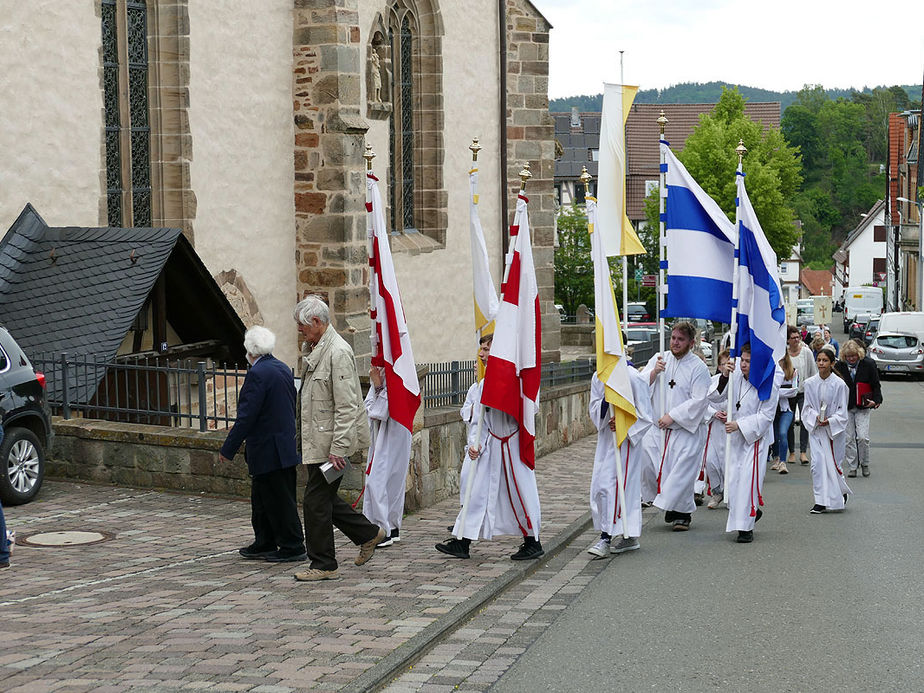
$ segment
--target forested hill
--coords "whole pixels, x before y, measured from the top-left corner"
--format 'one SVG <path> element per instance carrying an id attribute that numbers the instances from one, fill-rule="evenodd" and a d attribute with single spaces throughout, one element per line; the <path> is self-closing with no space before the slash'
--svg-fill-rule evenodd
<path id="1" fill-rule="evenodd" d="M 724 87 L 737 87 L 740 93 L 749 101 L 762 102 L 781 101 L 781 113 L 795 100 L 799 91 L 788 91 L 780 92 L 742 85 L 737 85 L 721 82 L 709 82 L 705 83 L 683 83 L 663 89 L 639 90 L 635 103 L 717 103 Z M 569 112 L 574 105 L 582 112 L 599 112 L 602 108 L 602 94 L 594 94 L 552 99 L 550 105 L 550 112 Z M 854 92 L 870 94 L 876 87 L 865 87 L 861 90 L 852 88 L 838 89 L 824 89 L 827 99 L 850 98 Z M 912 103 L 918 104 L 921 96 L 921 86 L 903 85 L 902 88 L 907 92 Z"/>

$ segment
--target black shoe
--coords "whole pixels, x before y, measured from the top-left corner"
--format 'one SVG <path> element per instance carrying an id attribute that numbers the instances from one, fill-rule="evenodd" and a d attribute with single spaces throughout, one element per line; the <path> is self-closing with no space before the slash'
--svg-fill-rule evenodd
<path id="1" fill-rule="evenodd" d="M 678 513 L 669 510 L 665 511 L 664 520 L 665 523 L 670 524 L 675 521 L 678 517 Z"/>
<path id="2" fill-rule="evenodd" d="M 848 494 L 843 494 L 843 496 L 845 507 L 846 507 L 848 500 Z"/>
<path id="3" fill-rule="evenodd" d="M 736 540 L 737 543 L 751 543 L 753 540 L 753 530 L 748 530 L 746 531 L 739 531 L 738 536 Z"/>
<path id="4" fill-rule="evenodd" d="M 700 493 L 696 493 L 695 495 L 694 493 L 694 502 L 696 506 L 701 506 L 703 503 L 704 498 L 704 494 Z"/>
<path id="5" fill-rule="evenodd" d="M 756 511 L 755 523 L 759 521 L 760 521 L 761 518 L 763 514 L 762 510 L 759 507 Z"/>
<path id="6" fill-rule="evenodd" d="M 515 553 L 509 557 L 513 560 L 529 560 L 536 559 L 545 554 L 542 548 L 541 543 L 531 537 L 527 537 L 524 542 Z"/>
<path id="7" fill-rule="evenodd" d="M 288 553 L 284 553 L 280 551 L 275 551 L 265 557 L 265 561 L 274 563 L 283 562 L 303 562 L 307 560 L 307 553 L 303 552 L 294 554 Z"/>
<path id="8" fill-rule="evenodd" d="M 855 469 L 848 471 L 847 476 L 849 478 L 856 478 L 857 476 L 857 471 Z"/>
<path id="9" fill-rule="evenodd" d="M 688 531 L 690 527 L 691 519 L 679 518 L 673 521 L 672 526 L 672 531 Z"/>
<path id="10" fill-rule="evenodd" d="M 452 538 L 444 542 L 436 544 L 435 547 L 440 552 L 453 557 L 463 559 L 470 559 L 468 544 L 462 540 L 456 538 Z"/>
<path id="11" fill-rule="evenodd" d="M 276 553 L 276 548 L 264 548 L 256 547 L 252 544 L 250 545 L 239 549 L 239 553 L 244 559 L 259 560 L 266 559 L 267 557 Z"/>
<path id="12" fill-rule="evenodd" d="M 810 509 L 810 514 L 821 514 L 826 511 L 826 507 L 822 505 L 815 504 L 811 510 Z"/>

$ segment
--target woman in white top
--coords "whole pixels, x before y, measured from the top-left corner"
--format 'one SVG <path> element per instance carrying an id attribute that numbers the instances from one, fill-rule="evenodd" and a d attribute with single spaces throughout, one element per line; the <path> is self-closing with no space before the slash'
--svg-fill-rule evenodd
<path id="1" fill-rule="evenodd" d="M 772 462 L 770 469 L 783 474 L 789 474 L 786 461 L 788 448 L 788 439 L 793 420 L 794 414 L 792 403 L 798 394 L 800 383 L 798 373 L 794 367 L 788 351 L 778 363 L 783 373 L 784 379 L 780 387 L 778 405 L 773 427 L 774 433 L 774 442 L 771 451 Z"/>
<path id="2" fill-rule="evenodd" d="M 848 494 L 852 493 L 845 481 L 841 466 L 845 456 L 848 397 L 848 387 L 841 377 L 832 370 L 836 359 L 833 346 L 825 345 L 819 352 L 817 359 L 818 374 L 805 381 L 805 404 L 802 416 L 802 423 L 809 431 L 811 455 L 811 470 L 813 482 L 814 505 L 810 512 L 815 515 L 830 510 L 842 510 L 846 505 Z"/>
<path id="3" fill-rule="evenodd" d="M 809 378 L 817 373 L 815 358 L 810 348 L 803 342 L 798 328 L 790 325 L 787 329 L 787 352 L 798 375 L 799 382 L 797 395 L 789 400 L 790 407 L 794 412 L 798 409 L 800 413 L 803 407 L 804 399 L 804 384 Z M 808 458 L 806 454 L 808 447 L 808 431 L 800 419 L 800 426 L 799 447 L 801 464 L 808 464 Z M 789 429 L 787 439 L 789 454 L 787 462 L 794 463 L 796 454 L 795 441 L 795 423 Z"/>

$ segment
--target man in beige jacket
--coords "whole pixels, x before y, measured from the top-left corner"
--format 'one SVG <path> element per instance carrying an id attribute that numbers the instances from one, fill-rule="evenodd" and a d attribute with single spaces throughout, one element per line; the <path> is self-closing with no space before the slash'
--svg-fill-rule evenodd
<path id="1" fill-rule="evenodd" d="M 336 470 L 343 470 L 349 456 L 367 448 L 369 444 L 368 422 L 352 349 L 330 325 L 329 308 L 321 298 L 311 295 L 297 304 L 294 316 L 306 343 L 301 362 L 301 384 L 297 404 L 298 439 L 303 463 L 309 468 L 303 503 L 307 552 L 311 562 L 309 570 L 294 575 L 299 582 L 338 578 L 333 531 L 334 525 L 361 549 L 354 563 L 361 566 L 371 558 L 377 545 L 385 538 L 386 532 L 370 522 L 338 496 L 340 477 L 328 483 L 320 467 L 329 461 Z"/>

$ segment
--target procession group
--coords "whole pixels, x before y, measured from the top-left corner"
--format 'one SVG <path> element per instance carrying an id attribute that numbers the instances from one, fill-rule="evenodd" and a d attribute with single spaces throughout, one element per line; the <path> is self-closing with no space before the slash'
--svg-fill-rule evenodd
<path id="1" fill-rule="evenodd" d="M 655 505 L 674 531 L 688 531 L 697 506 L 697 493 L 710 496 L 709 509 L 728 504 L 727 532 L 737 532 L 737 542 L 750 543 L 763 506 L 763 483 L 769 457 L 785 468 L 793 410 L 798 408 L 810 451 L 814 501 L 811 513 L 843 510 L 851 493 L 844 476 L 869 475 L 868 414 L 883 401 L 877 375 L 857 341 L 841 346 L 839 362 L 834 345 L 824 344 L 815 358 L 794 327 L 789 327 L 789 349 L 776 367 L 771 396 L 762 400 L 749 380 L 750 344 L 742 345 L 738 360 L 721 353 L 714 376 L 693 346 L 697 335 L 691 322 L 674 323 L 668 350 L 653 357 L 643 369 L 628 368 L 637 416 L 617 451 L 613 435 L 614 419 L 600 379 L 592 377 L 589 413 L 599 431 L 590 491 L 590 508 L 600 539 L 588 550 L 599 558 L 640 548 L 643 506 Z M 354 564 L 366 563 L 377 549 L 399 542 L 411 443 L 410 429 L 394 422 L 389 415 L 387 382 L 378 366 L 371 367 L 369 390 L 363 398 L 353 351 L 330 324 L 329 309 L 322 299 L 310 295 L 295 307 L 296 323 L 305 340 L 299 392 L 287 367 L 272 356 L 275 337 L 262 326 L 249 329 L 244 341 L 251 367 L 240 394 L 237 418 L 221 450 L 221 459 L 230 461 L 246 439 L 246 460 L 252 479 L 253 543 L 239 550 L 243 558 L 280 562 L 311 561 L 309 569 L 294 574 L 300 582 L 339 578 L 333 535 L 334 526 L 360 548 Z M 482 379 L 471 386 L 460 414 L 468 427 L 467 446 L 460 474 L 460 510 L 451 530 L 453 536 L 435 547 L 449 557 L 470 558 L 471 543 L 510 534 L 523 541 L 511 558 L 526 561 L 544 555 L 540 540 L 541 512 L 535 468 L 520 457 L 519 423 L 507 413 L 481 404 Z M 351 458 L 368 451 L 361 514 L 338 495 L 341 474 Z M 297 510 L 295 468 L 301 461 L 309 467 L 303 501 L 304 531 Z M 478 358 L 487 362 L 493 337 L 482 337 Z M 733 414 L 729 416 L 728 387 L 734 393 Z"/>

